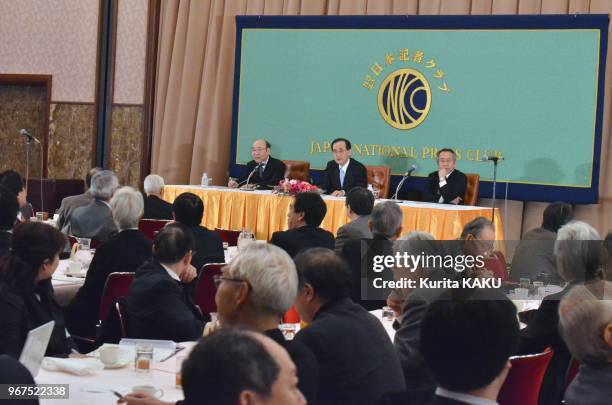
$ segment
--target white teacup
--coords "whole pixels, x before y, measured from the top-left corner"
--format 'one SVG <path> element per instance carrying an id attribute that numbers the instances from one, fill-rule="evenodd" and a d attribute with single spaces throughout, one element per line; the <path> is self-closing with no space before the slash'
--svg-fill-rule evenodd
<path id="1" fill-rule="evenodd" d="M 161 398 L 163 395 L 163 390 L 150 385 L 140 385 L 132 387 L 132 392 L 135 393 L 140 393 L 148 395 L 157 398 Z"/>
<path id="2" fill-rule="evenodd" d="M 103 364 L 108 366 L 117 364 L 120 359 L 121 349 L 116 346 L 102 346 L 99 350 L 99 355 L 100 359 Z"/>
<path id="3" fill-rule="evenodd" d="M 78 261 L 74 260 L 70 260 L 72 261 L 69 261 L 67 271 L 68 274 L 79 273 L 82 271 L 82 264 Z"/>
<path id="4" fill-rule="evenodd" d="M 515 298 L 518 299 L 527 299 L 529 294 L 529 290 L 526 288 L 516 288 L 515 291 Z"/>

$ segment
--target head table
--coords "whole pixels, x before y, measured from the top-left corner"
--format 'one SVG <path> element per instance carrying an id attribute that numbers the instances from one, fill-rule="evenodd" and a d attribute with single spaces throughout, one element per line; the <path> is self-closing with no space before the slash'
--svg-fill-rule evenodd
<path id="1" fill-rule="evenodd" d="M 164 199 L 172 204 L 177 196 L 185 192 L 191 192 L 203 199 L 205 210 L 202 225 L 210 229 L 218 228 L 236 230 L 247 228 L 254 232 L 257 239 L 269 240 L 274 232 L 287 229 L 287 214 L 293 197 L 273 194 L 272 191 L 250 191 L 214 186 L 205 187 L 190 185 L 165 185 L 164 190 Z M 400 201 L 399 205 L 403 213 L 402 234 L 414 231 L 430 232 L 437 240 L 453 240 L 459 237 L 465 224 L 479 216 L 491 217 L 491 207 L 461 206 L 410 201 Z M 327 213 L 322 223 L 321 227 L 335 234 L 338 228 L 348 222 L 345 207 L 345 198 L 323 195 L 327 208 Z M 504 240 L 501 216 L 497 208 L 495 212 L 496 240 Z M 379 198 L 376 202 L 387 201 Z"/>

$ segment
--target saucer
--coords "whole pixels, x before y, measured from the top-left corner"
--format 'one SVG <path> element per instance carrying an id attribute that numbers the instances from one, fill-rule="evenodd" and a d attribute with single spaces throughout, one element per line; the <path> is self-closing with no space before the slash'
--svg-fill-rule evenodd
<path id="1" fill-rule="evenodd" d="M 106 365 L 108 364 L 101 363 L 104 365 L 104 369 L 116 369 L 124 367 L 130 363 L 131 363 L 131 361 L 127 359 L 120 359 L 117 363 L 111 364 Z"/>

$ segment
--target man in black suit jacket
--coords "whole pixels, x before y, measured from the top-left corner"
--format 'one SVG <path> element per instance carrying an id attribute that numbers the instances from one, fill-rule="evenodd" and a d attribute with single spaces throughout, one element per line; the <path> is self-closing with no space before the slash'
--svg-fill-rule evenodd
<path id="1" fill-rule="evenodd" d="M 184 225 L 190 229 L 194 238 L 194 253 L 191 263 L 199 273 L 203 265 L 210 263 L 224 263 L 225 259 L 222 239 L 218 233 L 200 225 L 202 221 L 204 210 L 204 205 L 202 199 L 193 193 L 186 192 L 179 195 L 173 203 L 172 207 L 174 216 L 176 221 Z"/>
<path id="2" fill-rule="evenodd" d="M 463 204 L 463 200 L 467 185 L 467 178 L 465 174 L 456 169 L 456 153 L 451 149 L 445 148 L 437 151 L 437 162 L 439 170 L 435 172 L 430 173 L 428 177 L 428 184 L 424 199 L 427 201 L 448 204 Z"/>
<path id="3" fill-rule="evenodd" d="M 0 384 L 9 384 L 13 386 L 21 386 L 27 384 L 36 384 L 30 372 L 15 358 L 9 355 L 0 355 Z M 39 398 L 25 399 L 17 396 L 13 399 L 3 399 L 2 402 L 5 405 L 39 405 Z"/>
<path id="4" fill-rule="evenodd" d="M 145 219 L 168 220 L 173 220 L 172 211 L 172 205 L 164 200 L 163 199 L 163 194 L 165 185 L 164 180 L 160 175 L 152 174 L 146 177 L 144 181 L 144 189 L 146 196 L 144 203 L 144 213 L 143 218 Z"/>
<path id="5" fill-rule="evenodd" d="M 96 324 L 99 318 L 100 304 L 107 278 L 112 272 L 134 272 L 145 262 L 151 259 L 152 251 L 152 243 L 143 233 L 138 230 L 138 224 L 143 208 L 143 198 L 139 192 L 130 187 L 123 187 L 116 192 L 111 201 L 111 206 L 114 220 L 120 231 L 97 248 L 86 275 L 84 285 L 80 288 L 75 297 L 65 310 L 65 317 L 68 330 L 74 335 L 87 336 L 96 336 Z"/>
<path id="6" fill-rule="evenodd" d="M 334 160 L 328 162 L 324 174 L 324 179 L 320 186 L 326 193 L 335 196 L 343 196 L 354 187 L 367 187 L 367 171 L 365 166 L 356 160 L 352 158 L 351 143 L 347 139 L 341 138 L 336 138 L 331 144 L 334 156 Z"/>
<path id="7" fill-rule="evenodd" d="M 17 198 L 11 190 L 5 187 L 0 185 L 0 256 L 1 256 L 8 252 L 11 246 L 11 231 L 15 223 L 19 207 L 18 206 Z"/>
<path id="8" fill-rule="evenodd" d="M 331 249 L 315 248 L 303 252 L 295 258 L 299 281 L 295 306 L 302 320 L 308 323 L 308 327 L 301 330 L 295 337 L 295 341 L 300 342 L 312 350 L 319 363 L 319 404 L 376 404 L 385 393 L 406 389 L 401 367 L 397 353 L 387 333 L 378 319 L 349 298 L 350 275 L 344 262 Z"/>
<path id="9" fill-rule="evenodd" d="M 257 185 L 259 189 L 265 188 L 269 189 L 277 185 L 285 176 L 286 167 L 283 162 L 270 156 L 270 143 L 262 138 L 254 142 L 251 149 L 251 153 L 253 160 L 247 163 L 245 174 L 240 178 L 238 182 L 230 179 L 228 186 L 233 187 L 241 186 L 248 181 L 248 185 Z M 251 175 L 250 180 L 248 175 Z"/>
<path id="10" fill-rule="evenodd" d="M 518 340 L 519 328 L 514 304 L 499 291 L 488 289 L 479 290 L 456 290 L 450 291 L 429 306 L 422 321 L 421 328 L 421 351 L 438 384 L 435 395 L 428 405 L 496 404 L 498 394 L 510 369 L 510 358 Z"/>
<path id="11" fill-rule="evenodd" d="M 205 323 L 208 319 L 203 316 L 183 287 L 183 283 L 191 282 L 196 276 L 195 268 L 190 265 L 193 248 L 193 236 L 187 228 L 179 224 L 172 224 L 163 228 L 154 241 L 153 250 L 153 260 L 146 263 L 138 269 L 126 301 L 128 317 L 128 336 L 134 338 L 172 340 L 177 342 L 197 340 L 202 336 Z"/>
<path id="12" fill-rule="evenodd" d="M 289 209 L 288 218 L 289 230 L 285 231 L 278 231 L 273 233 L 270 243 L 280 247 L 286 251 L 292 257 L 296 256 L 301 250 L 313 247 L 322 247 L 330 249 L 334 249 L 335 240 L 332 233 L 322 229 L 319 226 L 324 218 L 327 210 L 326 204 L 318 193 L 310 192 L 305 193 L 299 193 L 295 196 L 294 200 Z"/>

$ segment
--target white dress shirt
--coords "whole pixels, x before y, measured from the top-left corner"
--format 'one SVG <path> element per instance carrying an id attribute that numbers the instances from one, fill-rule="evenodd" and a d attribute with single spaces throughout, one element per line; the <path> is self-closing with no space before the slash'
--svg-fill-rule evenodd
<path id="1" fill-rule="evenodd" d="M 447 174 L 443 180 L 439 180 L 439 188 L 441 188 L 447 184 L 446 178 L 447 180 L 450 175 L 451 175 L 454 170 L 454 168 L 452 171 Z M 444 203 L 444 199 L 442 195 L 441 194 L 439 201 L 437 202 L 441 203 Z"/>
<path id="2" fill-rule="evenodd" d="M 173 271 L 163 264 L 160 263 L 161 265 L 166 271 L 170 277 L 179 282 L 181 282 L 181 281 L 178 275 Z"/>

